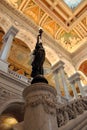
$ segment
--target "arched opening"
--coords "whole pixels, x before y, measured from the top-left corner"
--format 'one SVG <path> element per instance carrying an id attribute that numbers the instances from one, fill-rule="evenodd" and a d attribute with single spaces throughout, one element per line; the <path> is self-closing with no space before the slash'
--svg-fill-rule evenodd
<path id="1" fill-rule="evenodd" d="M 13 125 L 14 125 L 19 122 L 22 122 L 24 119 L 24 103 L 20 102 L 21 103 L 16 102 L 14 103 L 9 104 L 5 110 L 4 110 L 0 116 L 0 130 L 12 130 Z"/>
<path id="2" fill-rule="evenodd" d="M 30 57 L 29 56 L 31 52 L 30 49 L 26 44 L 26 42 L 25 44 L 22 40 L 15 38 L 13 41 L 11 49 L 9 54 L 8 61 L 10 63 L 9 68 L 13 71 L 17 72 L 19 74 L 26 76 L 30 76 L 31 68 L 29 61 L 30 61 Z"/>
<path id="3" fill-rule="evenodd" d="M 13 71 L 17 72 L 18 74 L 26 76 L 28 78 L 32 77 L 31 76 L 30 77 L 32 69 L 31 63 L 32 58 L 31 54 L 32 55 L 30 48 L 27 46 L 28 45 L 21 40 L 16 38 L 13 40 L 13 43 L 9 54 L 8 61 L 10 63 L 9 68 Z M 50 72 L 49 71 L 51 67 L 51 64 L 47 57 L 45 59 L 44 65 L 44 69 L 46 73 L 45 73 L 48 79 L 50 76 L 49 77 L 50 73 L 49 75 Z"/>
<path id="4" fill-rule="evenodd" d="M 82 85 L 85 86 L 87 85 L 87 60 L 83 61 L 79 67 L 79 70 L 78 68 L 80 75 L 81 73 L 81 77 Z"/>
<path id="5" fill-rule="evenodd" d="M 0 27 L 0 51 L 2 46 L 3 42 L 2 44 L 2 39 L 5 33 L 3 29 Z"/>
<path id="6" fill-rule="evenodd" d="M 85 62 L 82 62 L 79 68 L 80 71 L 84 73 L 85 76 L 87 76 L 87 60 L 83 61 Z"/>

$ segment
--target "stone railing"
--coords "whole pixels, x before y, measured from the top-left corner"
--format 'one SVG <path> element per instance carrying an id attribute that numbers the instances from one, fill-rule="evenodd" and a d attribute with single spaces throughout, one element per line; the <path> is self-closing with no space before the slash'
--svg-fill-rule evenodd
<path id="1" fill-rule="evenodd" d="M 64 97 L 58 94 L 57 97 L 57 102 L 59 103 L 60 102 L 62 104 L 67 104 L 68 102 L 68 100 Z"/>
<path id="2" fill-rule="evenodd" d="M 61 96 L 61 102 L 66 103 L 68 103 L 68 99 L 64 98 L 66 97 Z"/>
<path id="3" fill-rule="evenodd" d="M 69 123 L 69 120 L 75 119 L 78 115 L 83 114 L 83 112 L 87 110 L 87 97 L 83 97 L 85 98 L 80 98 L 76 100 L 74 100 L 70 102 L 69 102 L 66 104 L 60 106 L 58 107 L 57 105 L 57 119 L 58 127 L 60 127 L 67 124 L 68 121 Z"/>
<path id="4" fill-rule="evenodd" d="M 83 87 L 83 89 L 85 93 L 86 97 L 87 95 L 87 85 Z"/>
<path id="5" fill-rule="evenodd" d="M 26 83 L 30 84 L 31 80 L 31 79 L 28 78 L 23 75 L 21 75 L 16 72 L 9 69 L 8 70 L 9 75 L 10 75 Z"/>

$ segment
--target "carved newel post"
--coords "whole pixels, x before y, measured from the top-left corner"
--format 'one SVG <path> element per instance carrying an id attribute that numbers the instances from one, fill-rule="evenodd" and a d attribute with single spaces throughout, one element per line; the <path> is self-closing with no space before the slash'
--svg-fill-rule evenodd
<path id="1" fill-rule="evenodd" d="M 37 42 L 35 48 L 34 52 L 33 50 L 34 59 L 32 63 L 32 71 L 31 75 L 33 79 L 30 86 L 24 89 L 23 96 L 25 100 L 25 107 L 24 124 L 24 129 L 22 130 L 58 130 L 57 124 L 56 113 L 56 97 L 57 93 L 55 88 L 54 88 L 49 85 L 48 86 L 48 82 L 43 75 L 44 73 L 43 69 L 43 65 L 45 58 L 45 51 L 42 45 L 41 36 L 43 31 L 40 28 L 37 38 Z"/>
<path id="2" fill-rule="evenodd" d="M 56 94 L 57 94 L 55 89 L 47 84 L 45 83 L 35 83 L 33 84 L 29 87 L 24 90 L 23 95 L 24 98 L 26 103 L 25 102 L 25 107 L 24 124 L 24 129 L 22 130 L 58 130 L 57 124 L 56 113 Z"/>

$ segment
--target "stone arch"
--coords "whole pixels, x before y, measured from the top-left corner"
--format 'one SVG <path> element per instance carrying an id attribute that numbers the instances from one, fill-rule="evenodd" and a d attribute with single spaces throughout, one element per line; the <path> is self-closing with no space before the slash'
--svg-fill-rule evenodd
<path id="1" fill-rule="evenodd" d="M 75 69 L 71 62 L 66 59 L 63 57 L 60 58 L 56 52 L 50 47 L 46 45 L 44 47 L 46 51 L 46 57 L 52 66 L 52 64 L 54 64 L 60 60 L 62 60 L 65 64 L 65 68 L 64 68 L 66 73 L 67 73 L 68 76 L 71 76 L 75 71 Z"/>
<path id="2" fill-rule="evenodd" d="M 30 32 L 26 30 L 22 29 L 21 28 L 15 38 L 21 39 L 30 49 L 32 53 L 33 48 L 34 49 L 36 42 L 37 38 Z"/>
<path id="3" fill-rule="evenodd" d="M 22 122 L 24 119 L 24 103 L 23 102 L 19 103 L 20 102 L 16 102 L 9 104 L 7 108 L 8 109 L 6 109 L 2 112 L 2 116 L 6 115 L 14 117 L 18 122 Z"/>
<path id="4" fill-rule="evenodd" d="M 87 78 L 84 73 L 78 70 L 77 72 L 84 77 L 85 80 L 87 80 Z"/>
<path id="5" fill-rule="evenodd" d="M 51 65 L 55 64 L 59 59 L 59 58 L 56 52 L 50 47 L 46 45 L 44 46 L 46 53 L 46 57 Z"/>
<path id="6" fill-rule="evenodd" d="M 87 78 L 84 73 L 79 70 L 77 71 L 80 75 L 82 86 L 87 86 Z"/>
<path id="7" fill-rule="evenodd" d="M 26 43 L 20 39 L 15 37 L 13 41 L 13 44 L 15 44 L 23 46 L 23 47 L 28 48 L 29 52 L 31 52 L 31 51 L 28 45 L 26 44 L 28 43 Z"/>
<path id="8" fill-rule="evenodd" d="M 16 38 L 14 38 L 11 49 L 10 48 L 9 58 L 8 56 L 8 61 L 10 64 L 9 65 L 10 69 L 19 73 L 20 74 L 26 75 L 24 74 L 29 73 L 31 68 L 30 68 L 28 64 L 29 60 L 29 56 L 31 52 L 30 48 L 29 48 L 25 42 L 20 39 Z"/>
<path id="9" fill-rule="evenodd" d="M 9 130 L 12 129 L 13 125 L 17 124 L 16 123 L 24 121 L 24 101 L 21 99 L 13 99 L 9 100 L 9 101 L 5 103 L 4 108 L 3 110 L 2 108 L 2 113 L 0 110 L 0 122 L 1 126 L 0 124 L 0 129 L 5 129 L 3 128 L 8 129 L 8 124 L 9 126 Z"/>
<path id="10" fill-rule="evenodd" d="M 2 27 L 0 27 L 0 50 L 2 46 L 2 40 L 3 36 L 5 33 Z"/>
<path id="11" fill-rule="evenodd" d="M 81 60 L 83 61 L 79 64 L 78 69 L 79 70 L 84 73 L 85 76 L 87 76 L 87 68 L 86 70 L 87 66 L 87 57 L 85 60 Z"/>
<path id="12" fill-rule="evenodd" d="M 76 70 L 80 73 L 82 82 L 84 85 L 87 85 L 87 57 L 84 61 L 84 58 L 80 64 L 79 63 L 78 70 Z"/>
<path id="13" fill-rule="evenodd" d="M 75 66 L 77 70 L 78 70 L 81 64 L 87 60 L 87 55 L 86 55 L 75 65 L 77 66 Z"/>
<path id="14" fill-rule="evenodd" d="M 11 106 L 9 105 L 16 102 L 19 103 L 24 103 L 24 100 L 22 99 L 17 99 L 19 98 L 15 99 L 11 99 L 5 102 L 0 108 L 0 115 L 9 107 L 7 106 Z"/>

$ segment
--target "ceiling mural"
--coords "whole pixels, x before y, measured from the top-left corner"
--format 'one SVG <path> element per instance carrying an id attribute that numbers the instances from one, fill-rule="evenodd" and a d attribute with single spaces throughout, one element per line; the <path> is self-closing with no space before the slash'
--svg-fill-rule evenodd
<path id="1" fill-rule="evenodd" d="M 80 38 L 74 31 L 73 29 L 72 31 L 68 33 L 64 31 L 62 31 L 59 38 L 58 37 L 59 43 L 61 43 L 63 47 L 67 49 L 69 52 L 70 48 L 71 50 L 74 49 L 75 45 L 78 45 L 81 39 Z"/>
<path id="2" fill-rule="evenodd" d="M 87 17 L 85 17 L 82 21 L 82 25 L 83 25 L 87 28 Z M 87 29 L 86 29 L 86 30 L 87 30 Z"/>
<path id="3" fill-rule="evenodd" d="M 7 0 L 10 4 L 13 4 L 11 5 L 17 8 L 19 8 L 23 0 Z"/>
<path id="4" fill-rule="evenodd" d="M 59 44 L 65 49 L 69 52 L 72 53 L 85 43 L 82 42 L 86 37 L 87 35 L 87 1 L 85 0 L 72 0 L 74 1 L 68 0 L 7 0 L 10 4 L 22 12 L 27 17 L 37 24 L 37 25 L 42 27 L 46 33 L 50 34 L 51 37 L 55 38 L 56 41 L 58 41 L 58 45 Z"/>

